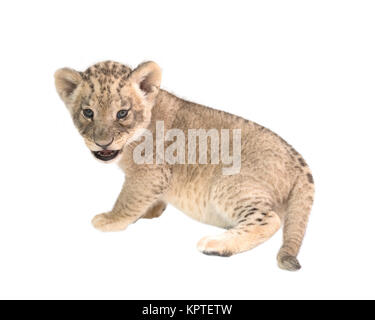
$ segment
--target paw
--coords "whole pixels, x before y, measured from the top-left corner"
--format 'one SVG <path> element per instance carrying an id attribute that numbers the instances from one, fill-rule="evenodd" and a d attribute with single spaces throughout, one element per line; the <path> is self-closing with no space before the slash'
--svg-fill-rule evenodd
<path id="1" fill-rule="evenodd" d="M 300 264 L 296 257 L 289 255 L 284 255 L 279 257 L 278 258 L 278 265 L 281 269 L 289 271 L 297 271 L 302 268 Z"/>
<path id="2" fill-rule="evenodd" d="M 197 245 L 197 249 L 201 252 L 207 255 L 215 255 L 217 256 L 228 257 L 234 254 L 235 252 L 229 248 L 228 249 L 228 244 L 223 236 L 209 236 L 203 238 L 199 241 Z"/>
<path id="3" fill-rule="evenodd" d="M 104 213 L 102 214 L 97 215 L 92 219 L 92 223 L 95 228 L 99 230 L 104 232 L 119 231 L 125 230 L 128 224 L 123 218 L 114 216 L 112 214 L 108 213 Z"/>

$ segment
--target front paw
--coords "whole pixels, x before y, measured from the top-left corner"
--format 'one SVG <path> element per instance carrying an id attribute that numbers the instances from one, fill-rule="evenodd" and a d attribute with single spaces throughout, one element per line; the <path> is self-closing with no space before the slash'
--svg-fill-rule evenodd
<path id="1" fill-rule="evenodd" d="M 95 228 L 101 231 L 106 232 L 117 231 L 121 231 L 125 229 L 128 225 L 128 223 L 124 218 L 116 216 L 110 213 L 104 213 L 102 214 L 97 215 L 92 219 L 92 223 Z"/>

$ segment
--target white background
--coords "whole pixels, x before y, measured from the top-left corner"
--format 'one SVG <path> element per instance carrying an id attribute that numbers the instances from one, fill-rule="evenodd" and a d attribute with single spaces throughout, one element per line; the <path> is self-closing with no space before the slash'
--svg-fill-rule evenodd
<path id="1" fill-rule="evenodd" d="M 22 1 L 2 2 L 0 6 L 0 104 L 0 163 L 0 298 L 72 298 L 175 299 L 374 298 L 375 238 L 374 186 L 375 28 L 375 9 L 373 1 L 111 1 L 65 1 Z M 67 111 L 55 92 L 53 74 L 56 69 L 67 66 L 81 70 L 96 62 L 108 59 L 124 62 L 132 67 L 145 60 L 155 60 L 163 69 L 162 87 L 184 98 L 243 116 L 274 130 L 301 152 L 311 167 L 316 181 L 316 199 L 306 237 L 299 258 L 303 268 L 299 273 L 288 273 L 277 268 L 276 255 L 281 243 L 281 231 L 266 243 L 249 252 L 229 258 L 210 257 L 200 254 L 194 246 L 201 237 L 222 231 L 196 222 L 170 206 L 160 219 L 138 221 L 124 232 L 105 234 L 95 230 L 90 223 L 92 217 L 111 208 L 122 185 L 123 173 L 114 165 L 104 165 L 94 160 L 74 127 Z"/>

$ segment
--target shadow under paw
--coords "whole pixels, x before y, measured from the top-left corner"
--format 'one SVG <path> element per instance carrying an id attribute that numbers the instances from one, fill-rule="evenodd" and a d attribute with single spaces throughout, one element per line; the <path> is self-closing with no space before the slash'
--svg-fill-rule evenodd
<path id="1" fill-rule="evenodd" d="M 214 251 L 202 251 L 203 254 L 211 256 L 212 256 L 229 257 L 233 255 L 231 252 L 227 251 L 222 252 Z"/>

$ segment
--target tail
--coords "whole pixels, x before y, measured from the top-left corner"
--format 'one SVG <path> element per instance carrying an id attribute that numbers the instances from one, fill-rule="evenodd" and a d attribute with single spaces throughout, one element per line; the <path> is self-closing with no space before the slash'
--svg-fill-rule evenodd
<path id="1" fill-rule="evenodd" d="M 283 244 L 278 254 L 277 258 L 279 266 L 282 269 L 293 271 L 299 270 L 301 267 L 297 259 L 298 254 L 300 249 L 307 225 L 308 219 L 313 202 L 315 188 L 313 178 L 310 171 L 306 165 L 302 171 L 301 175 L 297 179 L 295 185 L 290 194 L 287 207 L 287 212 L 285 218 L 283 232 Z"/>

